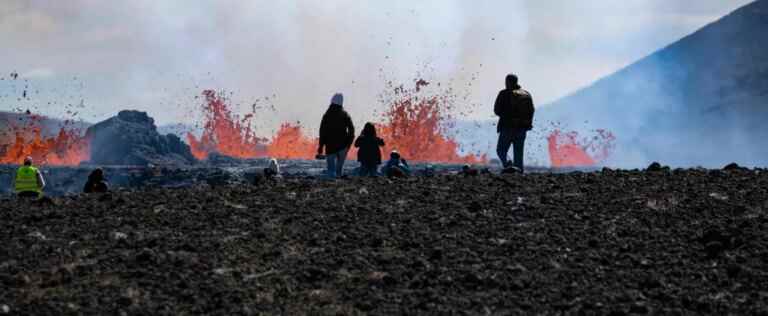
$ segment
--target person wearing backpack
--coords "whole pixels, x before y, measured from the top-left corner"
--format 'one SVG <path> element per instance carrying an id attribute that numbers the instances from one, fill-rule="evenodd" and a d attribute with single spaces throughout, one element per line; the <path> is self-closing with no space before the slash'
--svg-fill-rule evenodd
<path id="1" fill-rule="evenodd" d="M 508 74 L 505 81 L 506 89 L 500 91 L 496 99 L 494 107 L 494 112 L 499 118 L 497 126 L 497 132 L 499 135 L 497 147 L 497 154 L 505 170 L 513 167 L 518 172 L 522 173 L 524 169 L 524 144 L 527 132 L 532 129 L 533 118 L 535 110 L 531 94 L 522 88 L 518 83 L 518 77 L 513 74 Z M 513 163 L 508 162 L 508 150 L 513 146 Z"/>

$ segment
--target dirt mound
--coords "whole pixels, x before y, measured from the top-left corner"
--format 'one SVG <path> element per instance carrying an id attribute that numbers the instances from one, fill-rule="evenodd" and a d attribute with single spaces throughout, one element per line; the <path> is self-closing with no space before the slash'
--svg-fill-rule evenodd
<path id="1" fill-rule="evenodd" d="M 515 314 L 554 313 L 616 314 L 637 313 L 751 314 L 768 312 L 766 296 L 768 244 L 768 215 L 764 211 L 768 197 L 768 176 L 765 171 L 675 170 L 666 173 L 604 170 L 596 173 L 454 176 L 392 180 L 380 178 L 327 182 L 305 179 L 290 179 L 256 186 L 216 187 L 205 186 L 58 198 L 50 202 L 26 204 L 5 200 L 0 207 L 0 307 L 14 314 L 58 314 L 64 312 L 91 314 L 304 314 L 379 314 L 424 313 Z"/>
<path id="2" fill-rule="evenodd" d="M 179 137 L 173 134 L 163 135 L 159 134 L 152 118 L 148 116 L 146 112 L 132 111 L 120 111 L 118 115 L 107 120 L 96 124 L 87 129 L 86 136 L 91 140 L 91 163 L 102 165 L 186 165 L 195 163 L 196 159 L 192 155 L 190 149 Z"/>

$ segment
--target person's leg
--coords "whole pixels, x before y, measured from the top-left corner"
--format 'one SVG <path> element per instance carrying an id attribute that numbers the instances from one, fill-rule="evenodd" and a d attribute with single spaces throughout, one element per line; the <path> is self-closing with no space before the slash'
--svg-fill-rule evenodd
<path id="1" fill-rule="evenodd" d="M 39 193 L 35 192 L 27 191 L 23 191 L 25 192 L 20 192 L 17 194 L 19 198 L 38 198 L 40 197 Z"/>
<path id="2" fill-rule="evenodd" d="M 513 142 L 513 165 L 516 167 L 522 172 L 524 171 L 524 145 L 526 137 L 527 131 L 523 130 L 515 131 Z"/>
<path id="3" fill-rule="evenodd" d="M 497 154 L 503 167 L 507 167 L 508 160 L 507 156 L 512 142 L 512 132 L 508 129 L 503 129 L 499 132 L 499 136 L 497 146 Z"/>
<path id="4" fill-rule="evenodd" d="M 345 161 L 347 155 L 348 149 L 344 149 L 337 153 L 337 159 L 336 172 L 336 176 L 340 178 L 341 177 L 343 176 L 343 168 Z"/>
<path id="5" fill-rule="evenodd" d="M 371 169 L 369 165 L 365 164 L 361 164 L 360 167 L 359 176 L 362 177 L 369 176 L 370 174 Z"/>
<path id="6" fill-rule="evenodd" d="M 327 167 L 326 176 L 330 178 L 335 178 L 336 176 L 336 164 L 337 158 L 335 153 L 333 154 L 327 154 L 326 157 Z"/>

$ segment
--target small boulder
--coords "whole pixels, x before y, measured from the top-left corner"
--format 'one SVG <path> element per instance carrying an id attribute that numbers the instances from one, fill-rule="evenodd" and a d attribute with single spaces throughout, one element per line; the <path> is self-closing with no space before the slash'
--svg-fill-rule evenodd
<path id="1" fill-rule="evenodd" d="M 744 171 L 748 169 L 746 168 L 741 166 L 736 163 L 731 163 L 723 167 L 723 170 L 726 171 Z"/>
<path id="2" fill-rule="evenodd" d="M 671 169 L 667 166 L 663 166 L 658 162 L 654 162 L 650 164 L 646 169 L 647 172 L 661 172 L 670 170 Z"/>

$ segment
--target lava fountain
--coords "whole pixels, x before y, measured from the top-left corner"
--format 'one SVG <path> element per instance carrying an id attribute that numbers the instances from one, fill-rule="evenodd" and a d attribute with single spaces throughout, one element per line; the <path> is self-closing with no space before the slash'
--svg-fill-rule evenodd
<path id="1" fill-rule="evenodd" d="M 256 136 L 251 126 L 253 115 L 249 114 L 241 118 L 229 110 L 226 99 L 218 95 L 212 90 L 206 90 L 202 93 L 205 99 L 203 106 L 204 119 L 203 132 L 199 140 L 191 132 L 186 135 L 192 154 L 198 159 L 203 160 L 207 158 L 210 153 L 218 153 L 237 158 L 252 158 L 265 156 L 264 140 Z"/>
<path id="2" fill-rule="evenodd" d="M 590 138 L 584 139 L 580 139 L 577 132 L 564 133 L 556 129 L 547 137 L 548 145 L 548 149 L 551 165 L 556 168 L 569 167 L 589 167 L 594 166 L 606 160 L 610 155 L 615 147 L 615 137 L 611 132 L 604 130 L 596 130 L 596 135 Z"/>
<path id="3" fill-rule="evenodd" d="M 26 156 L 32 156 L 37 165 L 74 166 L 90 159 L 90 143 L 79 129 L 70 127 L 71 122 L 67 121 L 54 136 L 43 136 L 42 117 L 34 114 L 29 114 L 22 125 L 9 125 L 3 133 L 13 135 L 10 142 L 0 146 L 0 164 L 21 164 Z"/>
<path id="4" fill-rule="evenodd" d="M 424 88 L 430 84 L 421 78 L 415 82 L 415 86 L 409 89 L 399 86 L 395 87 L 390 83 L 382 101 L 388 106 L 387 110 L 383 113 L 384 121 L 377 124 L 378 134 L 386 141 L 385 152 L 396 149 L 400 152 L 403 157 L 411 161 L 418 162 L 466 163 L 485 163 L 488 159 L 484 156 L 469 155 L 463 156 L 459 155 L 459 143 L 446 135 L 446 130 L 449 126 L 455 98 L 452 94 L 450 89 L 439 94 L 430 94 L 425 92 Z"/>

